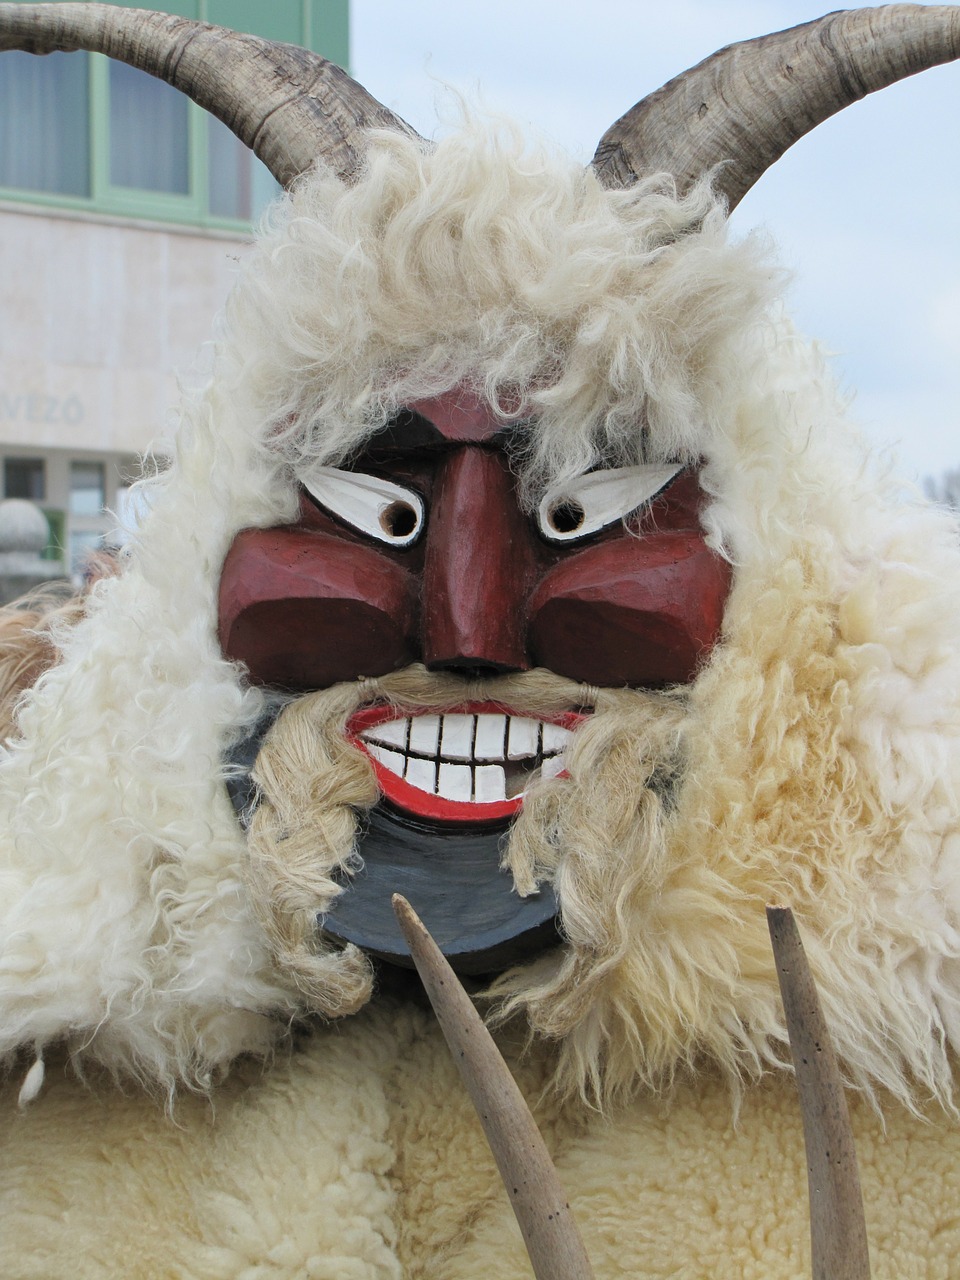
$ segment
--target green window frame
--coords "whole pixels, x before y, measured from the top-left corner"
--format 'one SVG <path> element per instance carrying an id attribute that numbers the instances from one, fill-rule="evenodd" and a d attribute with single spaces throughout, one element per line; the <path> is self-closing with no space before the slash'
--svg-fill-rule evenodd
<path id="1" fill-rule="evenodd" d="M 110 60 L 103 55 L 76 52 L 65 56 L 88 59 L 88 83 L 90 195 L 82 196 L 0 186 L 0 200 L 140 220 L 249 232 L 251 219 L 211 213 L 209 193 L 210 161 L 209 137 L 211 117 L 193 102 L 187 102 L 188 189 L 184 195 L 119 186 L 111 182 L 110 97 Z M 343 66 L 347 66 L 349 49 L 349 0 L 255 0 L 170 0 L 155 7 L 179 16 L 201 20 L 272 39 L 300 44 Z M 253 162 L 261 172 L 252 181 L 269 197 L 277 188 L 258 161 Z M 253 220 L 258 216 L 266 199 L 254 201 Z"/>

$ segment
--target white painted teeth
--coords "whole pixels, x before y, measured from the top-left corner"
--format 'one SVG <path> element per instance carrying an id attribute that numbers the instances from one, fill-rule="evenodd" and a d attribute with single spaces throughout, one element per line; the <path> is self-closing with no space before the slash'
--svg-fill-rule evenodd
<path id="1" fill-rule="evenodd" d="M 442 723 L 441 754 L 445 759 L 471 761 L 474 757 L 474 728 L 476 716 L 451 714 L 443 717 Z M 408 723 L 402 721 L 397 723 Z"/>
<path id="2" fill-rule="evenodd" d="M 409 733 L 407 741 L 407 748 L 410 753 L 434 757 L 438 751 L 440 732 L 440 716 L 423 715 L 412 718 L 409 722 Z"/>
<path id="3" fill-rule="evenodd" d="M 392 772 L 420 790 L 454 801 L 485 803 L 501 801 L 521 794 L 528 779 L 540 769 L 545 777 L 555 777 L 563 768 L 562 754 L 572 734 L 561 726 L 531 718 L 497 713 L 454 713 L 396 718 L 360 732 L 370 754 Z"/>
<path id="4" fill-rule="evenodd" d="M 434 761 L 413 757 L 407 757 L 404 777 L 413 786 L 425 791 L 436 792 L 438 769 Z"/>
<path id="5" fill-rule="evenodd" d="M 477 766 L 475 773 L 474 799 L 478 802 L 485 803 L 500 801 L 506 799 L 506 777 L 505 770 L 498 765 Z"/>
<path id="6" fill-rule="evenodd" d="M 473 794 L 473 782 L 472 771 L 469 765 L 441 763 L 438 770 L 436 790 L 438 794 L 447 798 L 464 801 L 471 801 Z"/>
<path id="7" fill-rule="evenodd" d="M 509 760 L 519 760 L 537 754 L 540 747 L 540 722 L 525 718 L 515 717 L 510 717 L 508 725 L 508 746 L 507 755 Z"/>
<path id="8" fill-rule="evenodd" d="M 367 739 L 402 749 L 406 749 L 410 726 L 410 720 L 396 720 L 386 722 L 369 733 L 362 735 Z"/>
<path id="9" fill-rule="evenodd" d="M 544 723 L 542 727 L 543 731 L 543 750 L 545 755 L 550 755 L 563 751 L 570 737 L 570 731 L 552 723 Z"/>
<path id="10" fill-rule="evenodd" d="M 475 725 L 473 758 L 481 760 L 504 760 L 508 718 L 502 715 L 490 714 L 480 714 L 475 717 Z"/>
<path id="11" fill-rule="evenodd" d="M 554 755 L 543 760 L 541 772 L 543 777 L 550 778 L 557 776 L 564 769 L 564 763 L 562 755 Z"/>

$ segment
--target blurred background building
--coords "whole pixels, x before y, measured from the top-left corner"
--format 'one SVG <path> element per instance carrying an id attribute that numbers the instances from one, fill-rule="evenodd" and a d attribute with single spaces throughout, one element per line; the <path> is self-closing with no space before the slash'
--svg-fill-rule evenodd
<path id="1" fill-rule="evenodd" d="M 226 296 L 237 261 L 259 216 L 278 188 L 269 173 L 226 127 L 162 81 L 103 56 L 77 52 L 38 57 L 14 51 L 0 56 L 0 499 L 30 500 L 42 509 L 51 531 L 42 555 L 53 571 L 76 577 L 86 554 L 99 546 L 125 511 L 128 487 L 145 465 L 164 464 L 177 392 L 174 370 L 190 368 Z M 155 0 L 154 8 L 310 48 L 342 66 L 348 65 L 348 0 Z"/>

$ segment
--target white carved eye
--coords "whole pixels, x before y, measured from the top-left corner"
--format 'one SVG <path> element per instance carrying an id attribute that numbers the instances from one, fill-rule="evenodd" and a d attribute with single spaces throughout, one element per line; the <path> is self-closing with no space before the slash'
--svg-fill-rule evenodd
<path id="1" fill-rule="evenodd" d="M 595 533 L 623 518 L 653 498 L 671 482 L 683 468 L 678 463 L 617 468 L 591 472 L 548 491 L 541 501 L 537 511 L 538 528 L 545 538 L 554 543 L 574 541 Z"/>
<path id="2" fill-rule="evenodd" d="M 389 545 L 400 548 L 408 547 L 416 541 L 424 526 L 425 510 L 422 498 L 414 491 L 379 477 L 328 467 L 316 467 L 302 480 L 303 486 L 319 505 L 354 528 Z"/>

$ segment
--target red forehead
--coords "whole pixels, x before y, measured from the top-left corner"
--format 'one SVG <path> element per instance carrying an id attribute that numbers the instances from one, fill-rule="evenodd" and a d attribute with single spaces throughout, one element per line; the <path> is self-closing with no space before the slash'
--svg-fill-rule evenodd
<path id="1" fill-rule="evenodd" d="M 503 421 L 492 412 L 489 405 L 472 392 L 462 387 L 457 387 L 438 396 L 409 403 L 408 408 L 430 422 L 444 438 L 450 441 L 479 442 L 489 440 L 504 426 Z"/>

